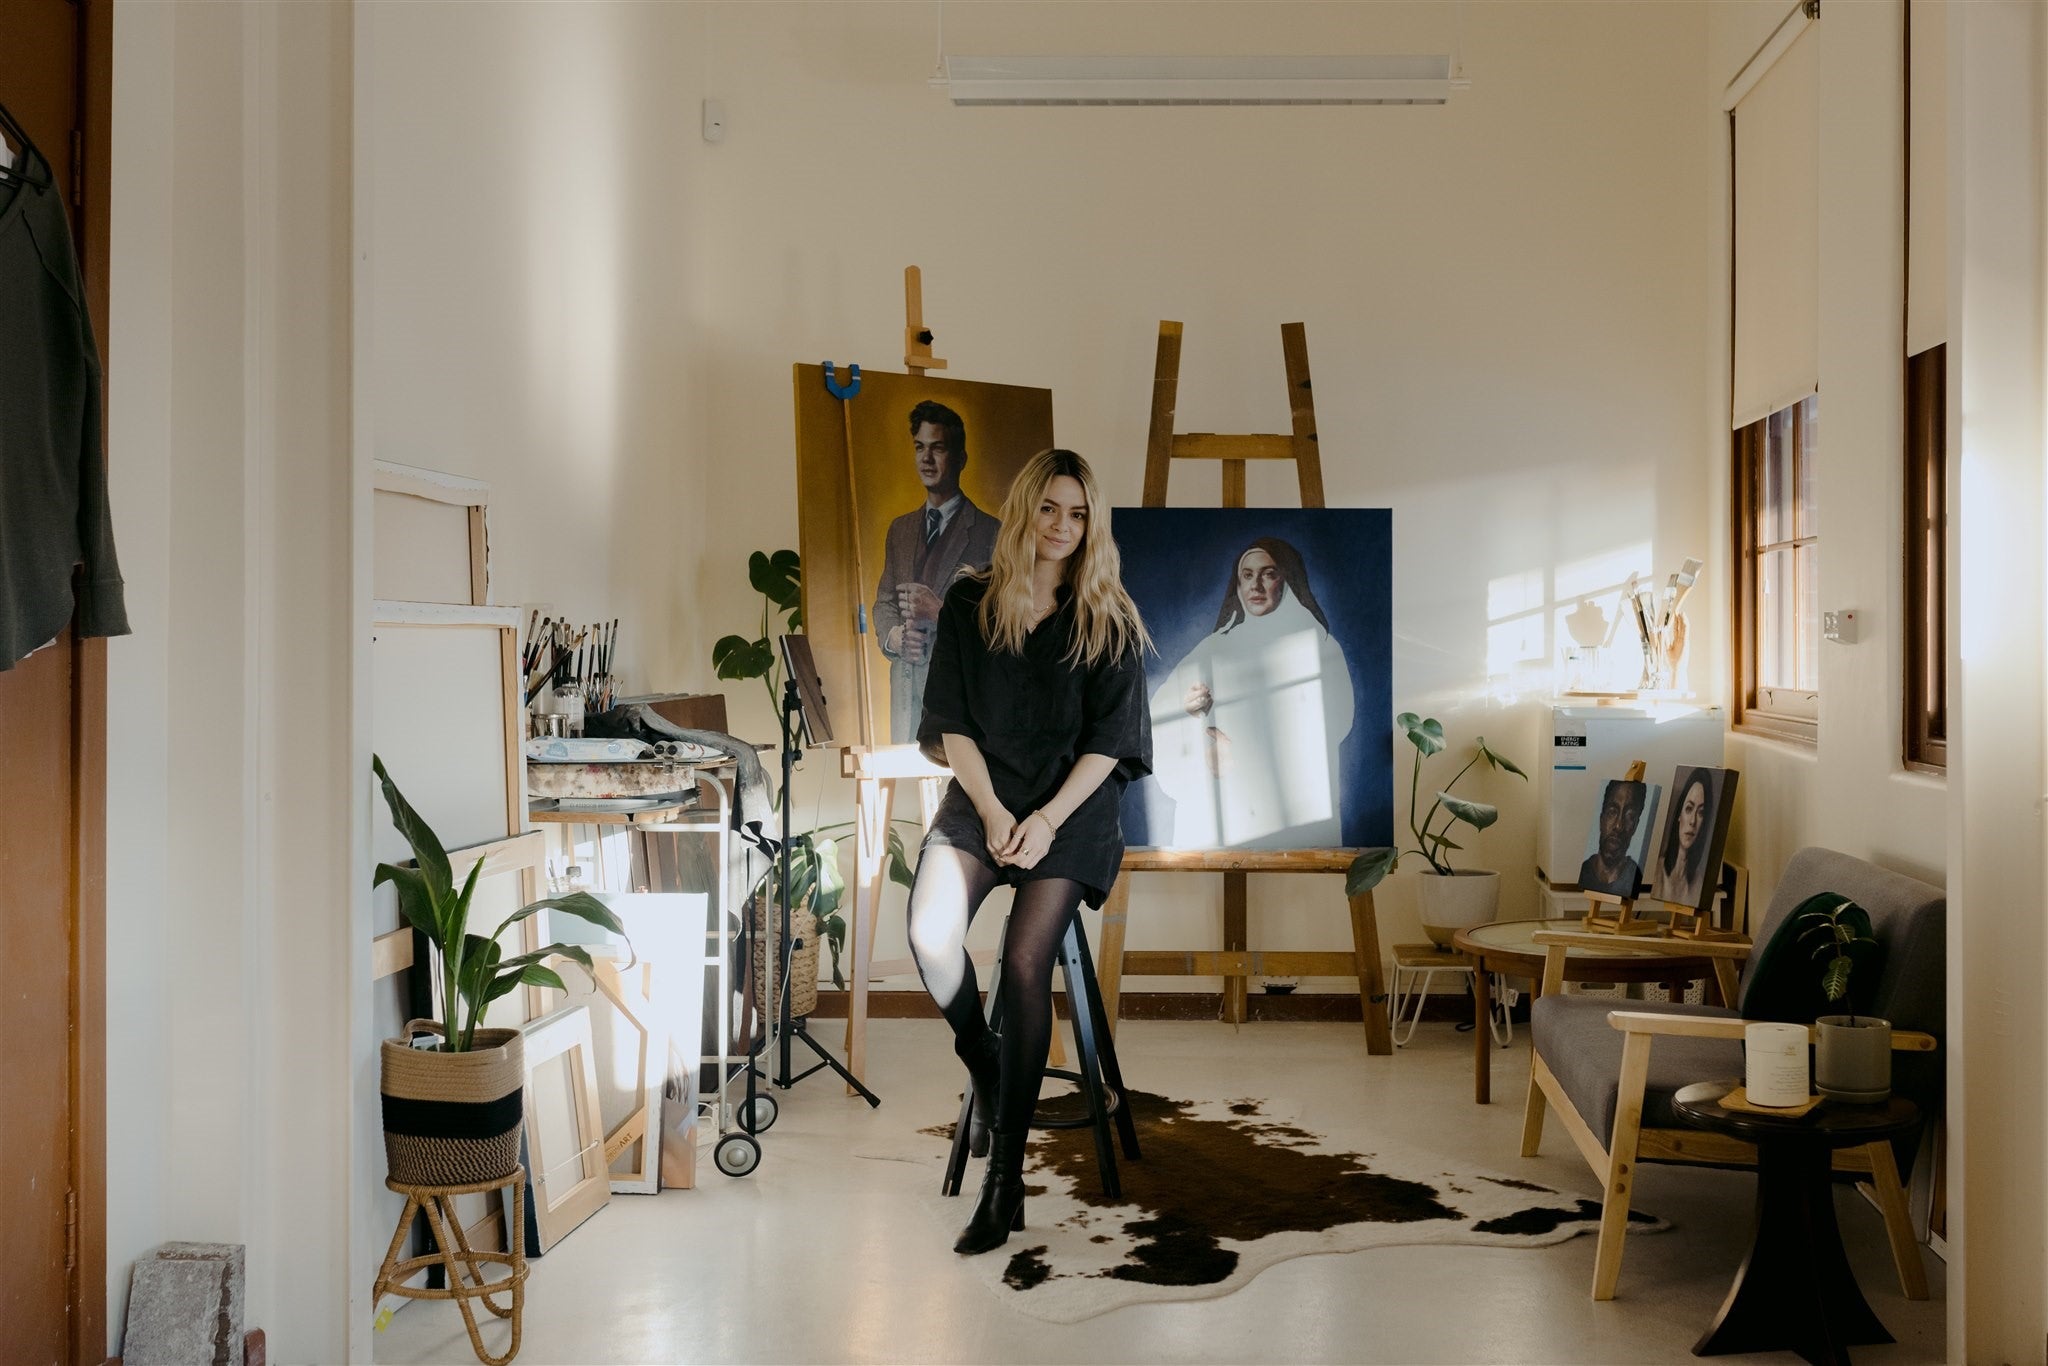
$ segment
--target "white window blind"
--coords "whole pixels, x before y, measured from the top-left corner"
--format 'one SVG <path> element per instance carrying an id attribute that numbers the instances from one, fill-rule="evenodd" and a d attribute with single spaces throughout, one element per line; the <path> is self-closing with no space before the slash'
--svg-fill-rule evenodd
<path id="1" fill-rule="evenodd" d="M 1947 215 L 1946 128 L 1947 0 L 1910 0 L 1908 11 L 1909 72 L 1908 267 L 1906 355 L 1916 355 L 1947 340 Z"/>
<path id="2" fill-rule="evenodd" d="M 1735 245 L 1733 427 L 1740 428 L 1792 405 L 1818 390 L 1818 162 L 1817 29 L 1814 23 L 1783 52 L 1734 109 Z"/>

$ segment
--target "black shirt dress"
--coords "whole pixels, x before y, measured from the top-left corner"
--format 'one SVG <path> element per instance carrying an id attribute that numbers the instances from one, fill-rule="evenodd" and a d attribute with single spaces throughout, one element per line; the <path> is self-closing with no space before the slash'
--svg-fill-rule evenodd
<path id="1" fill-rule="evenodd" d="M 976 617 L 987 583 L 963 577 L 946 594 L 938 621 L 917 741 L 926 757 L 945 764 L 943 735 L 960 734 L 974 741 L 985 758 L 996 797 L 1019 820 L 1053 799 L 1082 754 L 1102 754 L 1118 761 L 1114 770 L 1061 824 L 1046 855 L 1031 869 L 996 864 L 986 845 L 984 825 L 957 779 L 950 784 L 923 843 L 969 851 L 1008 885 L 1050 878 L 1069 878 L 1082 886 L 1087 905 L 1099 907 L 1116 878 L 1124 850 L 1119 811 L 1127 784 L 1151 772 L 1152 746 L 1143 665 L 1137 648 L 1090 668 L 1069 660 L 1075 618 L 1070 596 L 1063 587 L 1055 610 L 1027 636 L 1021 655 L 993 652 L 984 639 Z"/>

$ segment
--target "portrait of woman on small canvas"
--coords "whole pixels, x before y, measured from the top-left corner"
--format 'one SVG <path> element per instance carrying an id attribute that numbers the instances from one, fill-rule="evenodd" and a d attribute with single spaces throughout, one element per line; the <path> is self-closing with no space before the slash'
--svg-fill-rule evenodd
<path id="1" fill-rule="evenodd" d="M 1728 816 L 1738 775 L 1734 771 L 1699 767 L 1679 767 L 1672 788 L 1675 795 L 1655 869 L 1651 894 L 1654 899 L 1694 908 L 1704 915 L 1717 887 L 1727 834 Z"/>

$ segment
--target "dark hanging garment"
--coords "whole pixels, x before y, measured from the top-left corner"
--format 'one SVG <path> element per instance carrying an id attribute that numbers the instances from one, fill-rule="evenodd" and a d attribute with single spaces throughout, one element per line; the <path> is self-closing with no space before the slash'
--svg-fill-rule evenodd
<path id="1" fill-rule="evenodd" d="M 103 455 L 100 366 L 60 190 L 47 164 L 32 147 L 24 150 L 10 174 L 0 175 L 0 671 L 57 637 L 74 615 L 73 570 L 83 563 L 75 606 L 81 636 L 128 634 L 122 582 L 113 543 Z"/>

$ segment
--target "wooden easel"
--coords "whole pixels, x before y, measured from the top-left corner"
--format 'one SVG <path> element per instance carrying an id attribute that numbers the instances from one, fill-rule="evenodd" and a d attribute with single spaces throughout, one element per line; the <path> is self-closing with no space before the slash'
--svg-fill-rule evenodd
<path id="1" fill-rule="evenodd" d="M 865 1051 L 870 977 L 874 968 L 873 947 L 880 904 L 887 884 L 887 842 L 898 782 L 916 782 L 921 829 L 929 829 L 952 772 L 928 761 L 915 746 L 882 749 L 852 748 L 842 751 L 842 774 L 856 784 L 854 911 L 849 931 L 851 967 L 845 1047 L 847 1069 L 865 1083 Z M 905 367 L 909 374 L 922 377 L 930 370 L 945 369 L 948 362 L 932 355 L 933 334 L 923 320 L 921 269 L 913 264 L 905 268 Z M 1064 1065 L 1064 1050 L 1056 1030 L 1051 1043 L 1051 1065 Z M 865 727 L 870 711 L 863 696 L 862 723 Z M 866 640 L 860 641 L 865 665 Z"/>
<path id="2" fill-rule="evenodd" d="M 1667 928 L 1662 922 L 1638 918 L 1635 913 L 1637 901 L 1634 897 L 1623 898 L 1587 889 L 1584 893 L 1589 905 L 1583 924 L 1586 932 L 1628 936 L 1658 934 Z M 1621 781 L 1639 783 L 1645 779 L 1646 767 L 1644 761 L 1637 760 L 1630 765 Z M 1619 908 L 1607 912 L 1602 908 Z"/>
<path id="3" fill-rule="evenodd" d="M 1250 975 L 1356 976 L 1369 1054 L 1393 1053 L 1373 895 L 1370 890 L 1349 898 L 1352 952 L 1254 951 L 1248 949 L 1248 873 L 1344 873 L 1358 852 L 1352 849 L 1285 851 L 1128 851 L 1103 910 L 1099 972 L 1106 1014 L 1114 1029 L 1122 974 L 1220 976 L 1225 980 L 1223 1019 L 1240 1024 L 1247 1018 Z M 1160 322 L 1142 505 L 1163 508 L 1173 459 L 1220 460 L 1224 508 L 1245 508 L 1248 460 L 1293 460 L 1303 508 L 1321 508 L 1325 502 L 1304 324 L 1288 323 L 1281 330 L 1292 430 L 1288 435 L 1175 434 L 1173 430 L 1183 328 L 1180 322 Z M 1131 874 L 1139 872 L 1222 872 L 1224 877 L 1224 942 L 1222 950 L 1124 952 Z"/>

